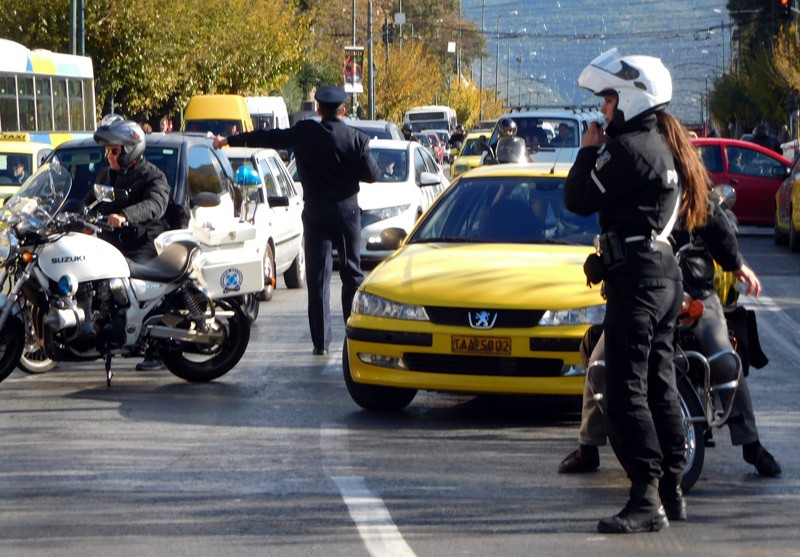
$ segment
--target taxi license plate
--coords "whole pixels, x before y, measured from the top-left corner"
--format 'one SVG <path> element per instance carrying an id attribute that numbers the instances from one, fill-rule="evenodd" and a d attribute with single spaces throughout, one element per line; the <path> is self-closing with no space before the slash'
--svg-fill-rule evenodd
<path id="1" fill-rule="evenodd" d="M 453 335 L 451 338 L 451 352 L 456 353 L 490 354 L 511 355 L 511 340 L 507 337 L 482 337 Z"/>

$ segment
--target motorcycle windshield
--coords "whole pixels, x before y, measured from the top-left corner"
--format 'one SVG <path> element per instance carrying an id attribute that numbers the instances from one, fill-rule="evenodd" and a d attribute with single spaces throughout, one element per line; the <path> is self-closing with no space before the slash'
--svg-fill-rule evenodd
<path id="1" fill-rule="evenodd" d="M 68 196 L 72 183 L 72 177 L 66 168 L 62 167 L 56 157 L 39 168 L 3 206 L 0 221 L 12 224 L 26 223 L 30 229 L 36 230 L 44 227 L 51 221 L 61 208 Z"/>

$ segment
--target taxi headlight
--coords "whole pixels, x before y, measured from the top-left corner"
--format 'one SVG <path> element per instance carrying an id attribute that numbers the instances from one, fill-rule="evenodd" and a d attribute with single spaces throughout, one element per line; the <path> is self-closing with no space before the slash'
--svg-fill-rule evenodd
<path id="1" fill-rule="evenodd" d="M 352 308 L 353 313 L 377 317 L 410 320 L 428 321 L 429 319 L 423 306 L 400 303 L 378 296 L 361 291 L 357 291 L 353 301 Z"/>
<path id="2" fill-rule="evenodd" d="M 606 306 L 602 305 L 591 306 L 582 308 L 553 311 L 546 311 L 539 322 L 540 326 L 577 325 L 582 324 L 594 325 L 595 324 L 602 324 L 604 319 Z"/>

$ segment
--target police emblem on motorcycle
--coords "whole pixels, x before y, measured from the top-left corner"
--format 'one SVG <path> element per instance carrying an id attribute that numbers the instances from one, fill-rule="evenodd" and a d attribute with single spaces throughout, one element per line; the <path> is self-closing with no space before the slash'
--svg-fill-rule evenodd
<path id="1" fill-rule="evenodd" d="M 470 311 L 468 315 L 469 323 L 470 327 L 476 329 L 492 329 L 497 319 L 497 313 L 492 313 L 485 310 L 480 310 L 478 311 Z"/>
<path id="2" fill-rule="evenodd" d="M 238 268 L 231 268 L 224 271 L 220 279 L 220 283 L 224 293 L 240 290 L 243 280 L 243 274 Z"/>

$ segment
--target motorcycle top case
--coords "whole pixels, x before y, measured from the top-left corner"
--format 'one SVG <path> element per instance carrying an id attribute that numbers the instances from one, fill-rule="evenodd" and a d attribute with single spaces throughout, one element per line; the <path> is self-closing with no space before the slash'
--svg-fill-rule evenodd
<path id="1" fill-rule="evenodd" d="M 203 249 L 195 259 L 194 266 L 197 271 L 199 282 L 205 287 L 212 298 L 216 299 L 263 291 L 264 281 L 263 265 L 261 255 L 254 249 L 242 249 L 242 244 L 235 244 L 228 248 L 220 247 L 213 249 Z"/>
<path id="2" fill-rule="evenodd" d="M 234 244 L 239 244 L 256 238 L 256 229 L 250 222 L 236 222 L 228 223 L 221 227 L 197 226 L 193 227 L 193 234 L 197 238 L 204 244 L 208 246 L 220 246 Z"/>

